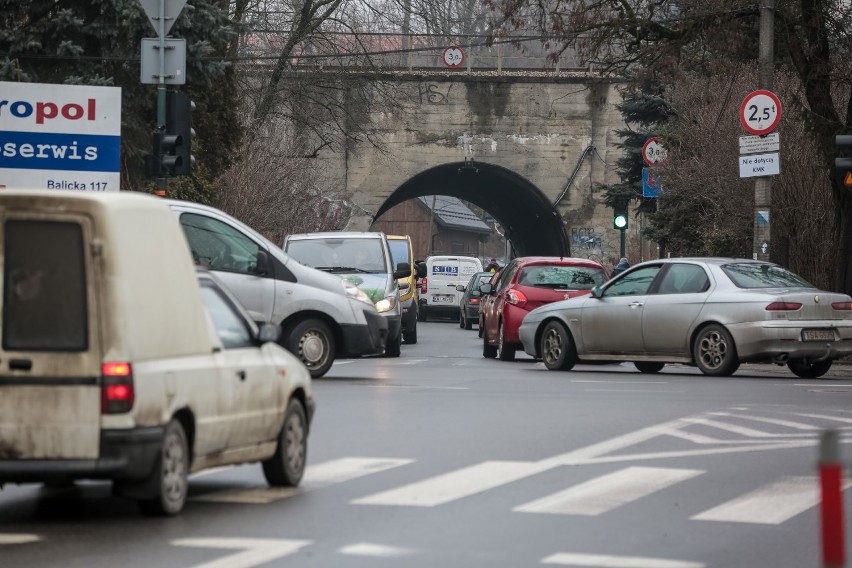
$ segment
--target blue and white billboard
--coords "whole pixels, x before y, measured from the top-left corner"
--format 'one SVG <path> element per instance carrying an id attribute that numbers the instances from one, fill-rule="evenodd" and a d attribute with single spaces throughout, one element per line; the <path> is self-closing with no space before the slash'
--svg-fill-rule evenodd
<path id="1" fill-rule="evenodd" d="M 121 89 L 116 87 L 80 86 L 47 84 L 0 82 L 0 189 L 39 189 L 105 191 L 118 191 L 120 182 Z"/>

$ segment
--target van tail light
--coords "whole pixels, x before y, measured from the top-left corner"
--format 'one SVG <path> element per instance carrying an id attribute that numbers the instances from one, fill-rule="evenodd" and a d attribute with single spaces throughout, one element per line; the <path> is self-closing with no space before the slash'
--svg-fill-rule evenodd
<path id="1" fill-rule="evenodd" d="M 802 303 L 790 302 L 773 302 L 766 306 L 765 310 L 770 311 L 797 311 L 802 307 Z"/>
<path id="2" fill-rule="evenodd" d="M 527 303 L 527 299 L 525 295 L 521 291 L 517 290 L 512 290 L 507 293 L 506 300 L 509 303 L 521 307 Z"/>
<path id="3" fill-rule="evenodd" d="M 116 414 L 129 412 L 133 406 L 135 398 L 135 393 L 131 363 L 123 362 L 106 362 L 102 364 L 101 389 L 101 414 Z"/>
<path id="4" fill-rule="evenodd" d="M 420 293 L 423 294 L 427 294 L 427 277 L 423 277 L 421 281 L 421 289 Z"/>
<path id="5" fill-rule="evenodd" d="M 836 303 L 832 303 L 832 308 L 836 310 L 839 310 L 848 311 L 852 310 L 852 302 L 834 302 Z"/>

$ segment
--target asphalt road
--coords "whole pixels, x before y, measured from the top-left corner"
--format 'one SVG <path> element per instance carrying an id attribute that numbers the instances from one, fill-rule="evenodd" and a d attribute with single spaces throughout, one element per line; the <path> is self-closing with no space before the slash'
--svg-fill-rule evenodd
<path id="1" fill-rule="evenodd" d="M 632 365 L 578 366 L 573 372 L 552 372 L 522 354 L 514 363 L 483 359 L 476 331 L 464 331 L 454 322 L 420 322 L 418 345 L 404 345 L 399 359 L 375 358 L 337 362 L 327 377 L 314 382 L 317 411 L 309 443 L 309 468 L 301 487 L 295 490 L 268 489 L 258 465 L 222 469 L 193 476 L 187 509 L 176 519 L 152 519 L 141 516 L 133 502 L 111 497 L 108 484 L 87 483 L 71 488 L 49 489 L 33 486 L 8 486 L 0 492 L 0 567 L 247 568 L 257 566 L 318 567 L 490 567 L 559 566 L 661 568 L 798 568 L 821 565 L 817 460 L 818 435 L 826 428 L 840 429 L 847 464 L 852 438 L 852 375 L 843 367 L 818 380 L 801 380 L 779 366 L 745 366 L 732 378 L 709 378 L 686 366 L 672 366 L 655 375 L 639 374 Z"/>

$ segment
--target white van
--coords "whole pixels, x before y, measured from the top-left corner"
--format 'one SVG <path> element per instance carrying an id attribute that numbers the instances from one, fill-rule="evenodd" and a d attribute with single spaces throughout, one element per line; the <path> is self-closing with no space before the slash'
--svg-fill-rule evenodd
<path id="1" fill-rule="evenodd" d="M 210 273 L 197 271 L 177 219 L 163 200 L 146 194 L 127 192 L 105 193 L 31 191 L 1 191 L 0 196 L 0 271 L 2 275 L 2 325 L 0 329 L 0 488 L 5 483 L 67 483 L 79 479 L 112 479 L 115 493 L 136 499 L 144 513 L 175 515 L 183 508 L 188 492 L 188 474 L 210 467 L 260 461 L 270 485 L 298 485 L 304 471 L 308 428 L 314 409 L 309 372 L 297 358 L 274 342 L 278 331 L 270 324 L 258 329 L 235 299 Z"/>
<path id="2" fill-rule="evenodd" d="M 419 316 L 422 321 L 427 321 L 428 317 L 437 313 L 442 313 L 455 318 L 459 315 L 460 296 L 464 293 L 457 290 L 457 286 L 467 284 L 475 273 L 483 271 L 483 267 L 480 259 L 475 257 L 450 255 L 438 255 L 428 257 L 425 261 L 425 276 L 421 282 L 419 305 Z"/>

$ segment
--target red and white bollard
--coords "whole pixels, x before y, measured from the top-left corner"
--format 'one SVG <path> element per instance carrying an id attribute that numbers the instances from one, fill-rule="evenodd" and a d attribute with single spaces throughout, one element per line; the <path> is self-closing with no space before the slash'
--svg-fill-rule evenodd
<path id="1" fill-rule="evenodd" d="M 839 434 L 837 430 L 830 429 L 823 432 L 820 439 L 819 468 L 821 491 L 821 504 L 820 508 L 822 547 L 823 568 L 841 568 L 846 566 L 844 517 L 843 506 L 843 466 L 840 458 L 839 445 Z"/>

